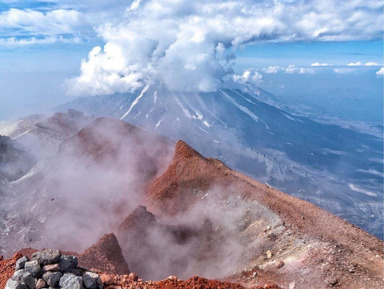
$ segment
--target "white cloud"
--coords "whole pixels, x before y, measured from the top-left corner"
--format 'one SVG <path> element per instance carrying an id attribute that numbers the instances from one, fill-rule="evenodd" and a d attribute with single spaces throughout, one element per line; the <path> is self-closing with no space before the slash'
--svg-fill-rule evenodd
<path id="1" fill-rule="evenodd" d="M 350 63 L 346 66 L 363 66 L 364 64 L 363 63 L 358 61 L 359 62 L 352 63 Z"/>
<path id="2" fill-rule="evenodd" d="M 329 66 L 329 64 L 327 63 L 323 63 L 315 62 L 317 63 L 312 63 L 311 66 L 314 67 L 322 67 Z"/>
<path id="3" fill-rule="evenodd" d="M 379 64 L 375 62 L 369 62 L 365 63 L 365 66 L 379 66 Z"/>
<path id="4" fill-rule="evenodd" d="M 384 67 L 381 67 L 380 70 L 377 71 L 376 74 L 378 77 L 384 77 Z"/>
<path id="5" fill-rule="evenodd" d="M 293 64 L 289 65 L 286 69 L 285 67 L 285 73 L 291 74 L 299 72 L 299 69 L 294 65 Z"/>
<path id="6" fill-rule="evenodd" d="M 301 67 L 299 70 L 299 73 L 302 74 L 313 74 L 315 73 L 314 69 L 310 68 L 305 68 Z"/>
<path id="7" fill-rule="evenodd" d="M 233 79 L 234 81 L 239 83 L 244 84 L 248 82 L 253 82 L 251 83 L 259 84 L 262 80 L 263 77 L 262 76 L 259 72 L 255 71 L 245 70 L 243 74 L 241 75 L 233 75 Z"/>
<path id="8" fill-rule="evenodd" d="M 58 43 L 81 43 L 82 39 L 79 37 L 74 36 L 74 37 L 52 36 L 48 36 L 50 37 L 46 37 L 40 38 L 32 37 L 24 39 L 19 39 L 14 37 L 4 38 L 0 38 L 0 47 L 18 47 L 36 45 L 44 45 Z"/>
<path id="9" fill-rule="evenodd" d="M 282 68 L 278 66 L 268 66 L 270 67 L 266 68 L 263 69 L 265 73 L 270 74 L 275 74 L 282 70 Z"/>
<path id="10" fill-rule="evenodd" d="M 97 30 L 106 43 L 104 47 L 82 62 L 80 76 L 70 81 L 70 92 L 74 94 L 102 94 L 117 91 L 130 91 L 151 83 L 160 83 L 169 89 L 175 91 L 212 91 L 221 86 L 225 78 L 232 73 L 231 66 L 233 57 L 229 51 L 259 41 L 322 41 L 375 39 L 381 37 L 383 30 L 382 12 L 383 4 L 373 0 L 369 1 L 356 0 L 352 1 L 316 0 L 300 1 L 289 3 L 278 1 L 222 0 L 224 1 L 206 0 L 189 1 L 185 0 L 143 0 L 132 2 L 126 10 L 126 18 L 118 23 L 101 25 Z M 311 70 L 290 66 L 285 69 L 285 73 L 311 73 Z"/>
<path id="11" fill-rule="evenodd" d="M 74 10 L 65 10 L 61 9 L 44 12 L 28 9 L 24 10 L 16 9 L 9 9 L 11 10 L 0 12 L 0 26 L 2 31 L 9 31 L 9 29 L 19 29 L 19 31 L 23 33 L 44 35 L 61 34 L 72 33 L 76 32 L 85 25 L 85 18 L 83 14 Z"/>
<path id="12" fill-rule="evenodd" d="M 354 70 L 350 68 L 334 68 L 333 71 L 337 74 L 349 74 L 354 72 Z"/>

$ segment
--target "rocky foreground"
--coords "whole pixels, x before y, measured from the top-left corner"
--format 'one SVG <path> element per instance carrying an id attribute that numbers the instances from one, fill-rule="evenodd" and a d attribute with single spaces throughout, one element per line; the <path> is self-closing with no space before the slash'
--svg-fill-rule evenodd
<path id="1" fill-rule="evenodd" d="M 144 281 L 139 278 L 137 274 L 132 273 L 121 275 L 110 273 L 106 273 L 96 269 L 88 269 L 78 266 L 79 262 L 77 257 L 73 255 L 64 255 L 59 250 L 47 249 L 45 250 L 32 253 L 31 258 L 24 256 L 22 252 L 18 252 L 10 259 L 4 260 L 0 255 L 0 288 L 11 289 L 41 289 L 45 288 L 56 289 L 60 288 L 67 289 L 112 289 L 135 288 L 140 289 L 181 288 L 190 289 L 216 288 L 225 289 L 243 289 L 246 288 L 239 284 L 206 279 L 195 276 L 186 280 L 181 280 L 174 276 L 169 276 L 167 279 L 159 281 Z M 265 286 L 256 286 L 255 289 L 282 289 L 276 285 L 270 285 L 266 284 Z M 24 250 L 24 253 L 30 253 L 32 250 Z M 104 260 L 109 263 L 114 260 Z"/>

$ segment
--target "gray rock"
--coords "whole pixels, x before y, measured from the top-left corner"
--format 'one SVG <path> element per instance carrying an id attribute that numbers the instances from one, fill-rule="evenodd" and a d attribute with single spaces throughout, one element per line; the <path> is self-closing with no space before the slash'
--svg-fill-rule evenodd
<path id="1" fill-rule="evenodd" d="M 82 277 L 77 276 L 71 273 L 67 273 L 62 276 L 62 277 L 59 284 L 62 289 L 83 289 L 82 283 L 83 283 Z"/>
<path id="2" fill-rule="evenodd" d="M 71 273 L 77 276 L 82 276 L 83 272 L 84 271 L 78 268 L 73 269 L 67 270 L 69 271 L 65 273 Z"/>
<path id="3" fill-rule="evenodd" d="M 60 259 L 61 255 L 60 251 L 59 250 L 47 249 L 45 250 L 33 253 L 31 259 L 33 260 L 37 260 L 39 264 L 43 266 L 51 264 L 58 263 Z"/>
<path id="4" fill-rule="evenodd" d="M 64 272 L 70 269 L 73 269 L 77 267 L 78 263 L 78 259 L 74 256 L 62 256 L 59 262 L 60 268 L 60 270 Z"/>
<path id="5" fill-rule="evenodd" d="M 28 289 L 27 285 L 23 284 L 11 279 L 9 279 L 6 284 L 5 289 Z"/>
<path id="6" fill-rule="evenodd" d="M 23 256 L 23 257 L 17 260 L 15 270 L 23 269 L 26 262 L 30 260 L 25 256 Z"/>
<path id="7" fill-rule="evenodd" d="M 87 271 L 89 272 L 84 272 L 82 276 L 85 287 L 90 289 L 94 289 L 98 288 L 102 289 L 103 287 L 102 283 L 97 273 L 91 272 Z"/>
<path id="8" fill-rule="evenodd" d="M 44 272 L 43 279 L 50 287 L 55 287 L 59 285 L 60 278 L 63 276 L 61 272 L 53 272 L 49 271 L 45 273 Z"/>
<path id="9" fill-rule="evenodd" d="M 32 273 L 26 271 L 22 269 L 17 271 L 16 271 L 12 277 L 13 280 L 19 283 L 23 283 L 27 285 L 29 288 L 34 289 L 35 289 L 36 285 L 36 279 L 34 278 L 33 277 Z"/>
<path id="10" fill-rule="evenodd" d="M 25 271 L 30 273 L 35 277 L 39 277 L 41 275 L 42 271 L 42 270 L 37 260 L 33 260 L 25 263 L 24 269 Z"/>
<path id="11" fill-rule="evenodd" d="M 15 271 L 12 277 L 12 279 L 16 281 L 21 282 L 23 276 L 26 272 L 25 270 L 21 269 L 16 271 Z"/>

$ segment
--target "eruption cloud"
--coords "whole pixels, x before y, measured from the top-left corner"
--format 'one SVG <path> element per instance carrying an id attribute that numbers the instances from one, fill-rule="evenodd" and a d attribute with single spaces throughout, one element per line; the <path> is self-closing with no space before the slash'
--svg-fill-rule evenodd
<path id="1" fill-rule="evenodd" d="M 171 91 L 184 92 L 207 92 L 216 90 L 228 82 L 242 80 L 241 76 L 233 78 L 234 52 L 247 45 L 262 42 L 315 41 L 335 41 L 379 39 L 383 30 L 383 20 L 380 16 L 384 4 L 377 1 L 335 1 L 331 0 L 321 1 L 312 0 L 304 1 L 252 1 L 248 0 L 236 1 L 227 1 L 142 0 L 135 0 L 126 10 L 125 15 L 121 21 L 111 22 L 97 28 L 98 35 L 106 42 L 103 48 L 96 46 L 90 52 L 88 58 L 82 61 L 80 76 L 68 81 L 68 93 L 74 95 L 96 95 L 131 92 L 150 84 L 161 84 Z"/>

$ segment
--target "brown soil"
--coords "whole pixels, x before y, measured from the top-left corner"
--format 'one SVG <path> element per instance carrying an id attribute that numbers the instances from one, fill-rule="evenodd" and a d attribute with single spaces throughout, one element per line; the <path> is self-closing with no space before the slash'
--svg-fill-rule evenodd
<path id="1" fill-rule="evenodd" d="M 105 289 L 131 288 L 166 289 L 175 289 L 179 288 L 186 289 L 246 289 L 242 285 L 234 283 L 207 279 L 195 276 L 186 280 L 180 280 L 173 276 L 171 276 L 164 280 L 160 281 L 141 281 L 140 279 L 137 281 L 133 281 L 131 276 L 126 275 L 124 276 L 107 275 L 103 274 L 101 278 L 106 286 Z M 282 289 L 276 285 L 266 285 L 264 286 L 259 286 L 253 287 L 256 289 Z"/>
<path id="2" fill-rule="evenodd" d="M 7 281 L 13 274 L 15 270 L 15 265 L 17 260 L 23 256 L 21 253 L 15 253 L 12 258 L 8 259 L 4 259 L 0 258 L 0 288 L 5 288 L 5 285 Z"/>

